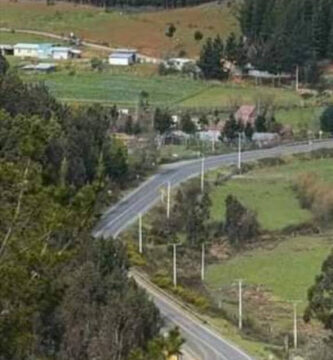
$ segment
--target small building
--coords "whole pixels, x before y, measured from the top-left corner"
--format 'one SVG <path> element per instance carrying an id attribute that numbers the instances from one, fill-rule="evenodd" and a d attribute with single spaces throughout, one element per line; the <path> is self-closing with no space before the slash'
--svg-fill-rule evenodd
<path id="1" fill-rule="evenodd" d="M 40 63 L 36 65 L 32 64 L 26 65 L 22 67 L 22 70 L 27 71 L 35 71 L 48 73 L 49 72 L 55 71 L 56 67 L 56 65 L 51 63 Z"/>
<path id="2" fill-rule="evenodd" d="M 137 51 L 134 49 L 118 49 L 109 55 L 109 65 L 127 66 L 131 65 L 137 62 Z"/>
<path id="3" fill-rule="evenodd" d="M 245 127 L 248 123 L 253 126 L 255 123 L 257 117 L 257 113 L 256 108 L 254 105 L 242 105 L 237 111 L 235 114 L 235 117 L 236 121 L 240 123 Z"/>
<path id="4" fill-rule="evenodd" d="M 263 133 L 255 132 L 252 137 L 252 141 L 258 146 L 261 148 L 262 147 L 273 146 L 278 145 L 280 141 L 280 137 L 279 134 L 275 133 Z"/>
<path id="5" fill-rule="evenodd" d="M 21 57 L 21 58 L 28 57 L 34 58 L 45 59 L 49 58 L 51 55 L 51 50 L 53 46 L 52 44 L 48 43 L 43 44 L 23 43 L 19 43 L 15 45 L 14 46 L 14 56 Z"/>
<path id="6" fill-rule="evenodd" d="M 221 135 L 221 131 L 217 130 L 209 130 L 205 131 L 201 131 L 197 132 L 197 134 L 198 138 L 202 141 L 213 142 L 218 142 L 220 139 Z"/>
<path id="7" fill-rule="evenodd" d="M 51 57 L 55 60 L 66 60 L 78 57 L 82 56 L 81 55 L 81 51 L 79 50 L 73 49 L 69 47 L 65 47 L 55 46 L 51 48 Z"/>
<path id="8" fill-rule="evenodd" d="M 188 64 L 192 63 L 192 64 L 196 63 L 191 59 L 185 58 L 171 58 L 164 62 L 165 67 L 168 68 L 172 68 L 178 71 L 182 71 L 185 65 Z"/>
<path id="9" fill-rule="evenodd" d="M 7 55 L 13 55 L 14 53 L 14 47 L 13 45 L 5 44 L 0 44 L 0 55 L 6 56 Z"/>

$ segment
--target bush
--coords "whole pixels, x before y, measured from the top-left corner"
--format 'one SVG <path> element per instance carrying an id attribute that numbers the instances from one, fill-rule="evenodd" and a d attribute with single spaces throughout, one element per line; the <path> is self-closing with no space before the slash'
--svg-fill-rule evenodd
<path id="1" fill-rule="evenodd" d="M 333 219 L 333 189 L 331 185 L 324 182 L 319 178 L 317 174 L 313 173 L 304 173 L 297 178 L 295 185 L 295 189 L 296 191 L 302 206 L 309 209 L 313 212 L 315 217 L 320 221 L 327 222 Z"/>
<path id="2" fill-rule="evenodd" d="M 91 66 L 91 67 L 93 70 L 102 71 L 104 67 L 103 61 L 99 58 L 96 57 L 92 58 L 90 62 Z"/>
<path id="3" fill-rule="evenodd" d="M 197 31 L 195 31 L 194 35 L 194 39 L 199 42 L 200 41 L 204 38 L 203 37 L 202 31 L 201 33 L 198 29 Z"/>
<path id="4" fill-rule="evenodd" d="M 320 122 L 321 130 L 325 132 L 327 132 L 333 134 L 333 106 L 331 105 L 332 106 L 328 106 L 322 114 L 320 118 Z"/>

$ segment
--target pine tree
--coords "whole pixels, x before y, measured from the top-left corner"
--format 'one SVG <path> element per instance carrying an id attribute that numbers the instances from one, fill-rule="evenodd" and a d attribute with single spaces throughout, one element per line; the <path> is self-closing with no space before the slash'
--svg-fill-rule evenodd
<path id="1" fill-rule="evenodd" d="M 333 331 L 333 250 L 331 253 L 322 265 L 321 274 L 316 278 L 315 283 L 308 291 L 308 297 L 309 303 L 304 315 L 305 320 L 310 322 L 311 318 L 316 318 L 321 321 L 324 325 L 326 329 Z"/>

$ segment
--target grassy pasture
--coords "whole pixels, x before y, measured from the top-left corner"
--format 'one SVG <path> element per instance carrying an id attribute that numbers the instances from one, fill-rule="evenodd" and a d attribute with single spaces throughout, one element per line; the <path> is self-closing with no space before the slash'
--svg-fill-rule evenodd
<path id="1" fill-rule="evenodd" d="M 225 199 L 230 194 L 235 195 L 243 204 L 256 212 L 260 223 L 263 228 L 269 230 L 281 230 L 285 227 L 298 224 L 310 220 L 312 216 L 308 210 L 301 208 L 298 200 L 292 188 L 292 183 L 298 174 L 310 171 L 314 171 L 328 181 L 333 181 L 333 164 L 331 159 L 300 161 L 295 160 L 286 165 L 276 166 L 269 168 L 256 169 L 233 180 L 224 185 L 218 186 L 213 189 L 211 196 L 213 202 L 212 215 L 215 220 L 220 220 L 224 218 L 225 212 Z"/>
<path id="2" fill-rule="evenodd" d="M 25 75 L 26 80 L 45 81 L 52 93 L 59 98 L 69 101 L 77 101 L 111 103 L 135 105 L 141 90 L 147 91 L 150 95 L 152 105 L 170 105 L 186 108 L 194 108 L 229 107 L 238 104 L 250 103 L 255 104 L 260 98 L 264 99 L 272 93 L 275 100 L 275 104 L 279 106 L 298 105 L 300 101 L 299 96 L 287 90 L 270 88 L 260 89 L 250 86 L 233 85 L 229 83 L 220 83 L 197 80 L 175 76 L 162 77 L 155 74 L 156 70 L 155 66 L 148 66 L 140 65 L 126 68 L 110 67 L 102 73 L 98 73 L 87 70 L 90 66 L 86 64 L 84 69 L 81 65 L 67 64 L 55 73 L 46 75 L 34 74 L 33 76 Z M 66 67 L 75 69 L 75 75 L 71 75 Z"/>
<path id="3" fill-rule="evenodd" d="M 232 10 L 224 5 L 208 4 L 192 8 L 136 13 L 129 13 L 119 10 L 105 11 L 101 9 L 86 6 L 63 3 L 57 3 L 52 6 L 47 6 L 45 2 L 18 1 L 14 3 L 7 0 L 0 0 L 0 27 L 21 28 L 52 32 L 59 34 L 73 32 L 85 39 L 107 44 L 113 47 L 118 46 L 135 47 L 147 55 L 159 56 L 171 52 L 177 54 L 181 50 L 185 50 L 190 57 L 198 54 L 201 46 L 194 38 L 194 32 L 199 29 L 205 37 L 219 35 L 226 36 L 232 31 L 238 31 L 237 21 L 232 14 Z M 168 23 L 174 23 L 177 29 L 174 39 L 170 39 L 165 36 L 166 27 Z"/>
<path id="4" fill-rule="evenodd" d="M 332 240 L 322 237 L 310 237 L 301 237 L 291 238 L 282 242 L 273 249 L 268 249 L 262 248 L 249 251 L 237 256 L 226 262 L 209 266 L 207 272 L 207 284 L 212 289 L 227 285 L 234 283 L 235 279 L 246 279 L 246 283 L 250 285 L 264 286 L 265 290 L 270 292 L 273 299 L 278 300 L 287 301 L 291 299 L 298 299 L 303 301 L 303 309 L 306 304 L 307 289 L 313 284 L 316 274 L 319 274 L 322 262 L 327 257 L 332 246 Z"/>
<path id="5" fill-rule="evenodd" d="M 144 91 L 148 92 L 150 96 L 149 100 L 152 105 L 169 105 L 181 99 L 201 91 L 208 86 L 202 82 L 199 82 L 177 78 L 164 78 L 156 76 L 144 76 L 120 73 L 115 72 L 99 73 L 88 71 L 77 72 L 71 76 L 69 71 L 60 71 L 55 73 L 46 75 L 26 75 L 25 79 L 31 81 L 44 81 L 51 91 L 56 97 L 66 101 L 78 101 L 114 103 L 121 105 L 135 106 L 138 101 L 140 92 Z"/>

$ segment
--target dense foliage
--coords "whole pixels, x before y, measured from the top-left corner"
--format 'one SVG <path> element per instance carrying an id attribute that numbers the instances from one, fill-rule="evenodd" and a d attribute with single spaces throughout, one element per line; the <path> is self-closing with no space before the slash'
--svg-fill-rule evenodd
<path id="1" fill-rule="evenodd" d="M 242 32 L 246 39 L 247 58 L 252 64 L 260 68 L 276 73 L 283 71 L 290 72 L 295 70 L 296 65 L 304 67 L 305 72 L 310 70 L 313 62 L 327 58 L 333 59 L 333 0 L 245 0 L 240 10 L 239 19 Z"/>
<path id="2" fill-rule="evenodd" d="M 134 7 L 161 7 L 165 9 L 182 7 L 198 5 L 204 3 L 208 2 L 210 0 L 85 0 L 81 1 L 73 0 L 66 0 L 72 2 L 76 4 L 82 4 L 108 8 L 117 7 L 127 8 Z M 48 4 L 52 4 L 55 0 L 46 0 Z"/>
<path id="3" fill-rule="evenodd" d="M 305 320 L 308 321 L 312 318 L 316 318 L 320 320 L 324 325 L 329 330 L 333 331 L 333 263 L 333 251 L 325 261 L 322 266 L 321 273 L 316 279 L 315 283 L 310 289 L 308 293 L 309 304 L 305 312 Z"/>
<path id="4" fill-rule="evenodd" d="M 26 85 L 14 74 L 9 72 L 5 61 L 0 57 L 2 69 L 0 80 L 0 190 L 1 194 L 0 227 L 0 360 L 49 359 L 89 359 L 112 360 L 128 359 L 135 350 L 138 355 L 149 356 L 152 347 L 161 356 L 166 347 L 170 345 L 167 337 L 161 347 L 155 347 L 162 342 L 157 336 L 162 324 L 158 311 L 142 290 L 128 276 L 128 264 L 126 252 L 123 246 L 117 242 L 92 239 L 90 235 L 101 198 L 105 198 L 106 189 L 113 190 L 128 177 L 127 153 L 123 145 L 109 135 L 109 112 L 103 108 L 71 109 L 58 104 L 41 85 Z M 174 346 L 179 337 L 169 334 Z"/>

